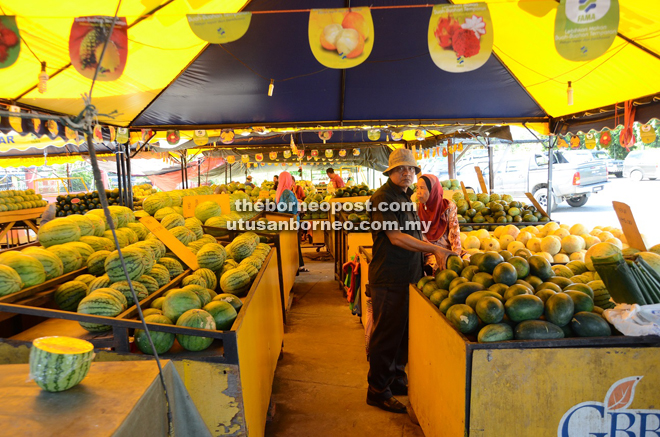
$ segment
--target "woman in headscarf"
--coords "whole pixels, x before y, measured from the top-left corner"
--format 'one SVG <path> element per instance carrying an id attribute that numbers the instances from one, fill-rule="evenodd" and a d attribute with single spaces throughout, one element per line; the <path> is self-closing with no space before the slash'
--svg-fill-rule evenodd
<path id="1" fill-rule="evenodd" d="M 293 214 L 298 221 L 298 201 L 293 191 L 295 183 L 292 176 L 289 172 L 284 171 L 279 175 L 277 188 L 275 198 L 277 206 L 277 211 L 281 213 Z M 300 245 L 300 239 L 296 238 L 298 243 L 299 261 L 299 272 L 308 272 L 309 270 L 304 267 L 304 262 Z"/>
<path id="2" fill-rule="evenodd" d="M 419 177 L 416 192 L 419 203 L 419 208 L 418 213 L 421 221 L 429 223 L 427 231 L 423 236 L 431 243 L 443 247 L 457 254 L 462 252 L 460 237 L 460 229 L 458 221 L 456 205 L 451 201 L 443 197 L 444 191 L 442 185 L 436 176 L 429 174 L 424 174 Z M 444 270 L 445 266 L 436 266 L 435 257 L 431 256 L 426 258 L 426 265 L 431 267 L 434 271 L 439 268 Z"/>

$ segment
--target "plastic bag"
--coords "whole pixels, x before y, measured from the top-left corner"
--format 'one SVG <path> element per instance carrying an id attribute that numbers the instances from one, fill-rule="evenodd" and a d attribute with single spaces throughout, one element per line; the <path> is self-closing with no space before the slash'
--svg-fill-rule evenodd
<path id="1" fill-rule="evenodd" d="M 613 325 L 618 331 L 627 336 L 635 336 L 660 335 L 660 305 L 648 305 L 642 306 L 635 304 L 631 305 L 627 304 L 618 304 L 615 308 L 611 309 L 605 310 L 603 314 L 607 321 Z"/>

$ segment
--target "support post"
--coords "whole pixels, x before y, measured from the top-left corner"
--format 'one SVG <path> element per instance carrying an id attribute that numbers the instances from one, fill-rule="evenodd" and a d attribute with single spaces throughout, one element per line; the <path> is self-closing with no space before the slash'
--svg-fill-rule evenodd
<path id="1" fill-rule="evenodd" d="M 126 187 L 127 187 L 126 191 L 127 199 L 126 206 L 133 210 L 133 201 L 132 182 L 131 178 L 132 176 L 130 158 L 131 160 L 130 148 L 130 144 L 128 141 L 125 146 L 126 149 L 125 154 L 126 165 L 127 183 Z"/>
<path id="2" fill-rule="evenodd" d="M 199 164 L 197 165 L 198 177 L 198 187 L 202 186 L 201 185 L 201 162 L 198 158 L 197 163 Z"/>
<path id="3" fill-rule="evenodd" d="M 548 143 L 548 173 L 547 196 L 547 212 L 549 219 L 551 219 L 552 213 L 552 208 L 553 196 L 552 192 L 553 180 L 552 176 L 554 156 L 554 143 L 556 143 L 556 135 L 550 135 Z"/>
<path id="4" fill-rule="evenodd" d="M 119 144 L 117 144 L 116 151 L 116 157 L 117 179 L 117 187 L 119 191 L 120 195 L 122 191 L 122 170 L 121 157 L 122 153 L 121 152 L 121 148 Z M 93 143 L 92 145 L 91 143 L 90 147 L 94 147 Z"/>
<path id="5" fill-rule="evenodd" d="M 490 144 L 489 138 L 486 138 L 486 141 L 488 153 L 489 177 L 488 175 L 489 183 L 489 189 L 491 193 L 496 189 L 494 187 L 495 183 L 494 178 L 495 180 L 494 163 L 494 152 L 493 148 Z"/>
<path id="6" fill-rule="evenodd" d="M 451 154 L 447 153 L 448 166 L 448 170 L 449 178 L 452 179 L 456 179 L 455 164 L 454 158 L 454 154 Z M 451 138 L 449 138 L 447 142 L 447 149 L 451 146 L 453 142 Z"/>

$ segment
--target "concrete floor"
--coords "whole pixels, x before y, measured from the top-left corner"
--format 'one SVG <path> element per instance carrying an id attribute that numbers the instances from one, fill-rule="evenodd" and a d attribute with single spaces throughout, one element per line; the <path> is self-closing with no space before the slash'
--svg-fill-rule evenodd
<path id="1" fill-rule="evenodd" d="M 333 261 L 325 262 L 312 261 L 305 257 L 305 263 L 310 272 L 300 274 L 294 286 L 294 300 L 285 325 L 284 354 L 277 367 L 273 389 L 275 408 L 274 418 L 266 427 L 266 436 L 376 436 L 380 437 L 423 436 L 421 429 L 410 421 L 409 415 L 389 413 L 366 404 L 368 362 L 366 362 L 364 329 L 357 316 L 353 316 L 334 278 Z M 408 405 L 408 397 L 397 397 L 402 402 Z M 310 255 L 317 252 L 303 250 Z"/>

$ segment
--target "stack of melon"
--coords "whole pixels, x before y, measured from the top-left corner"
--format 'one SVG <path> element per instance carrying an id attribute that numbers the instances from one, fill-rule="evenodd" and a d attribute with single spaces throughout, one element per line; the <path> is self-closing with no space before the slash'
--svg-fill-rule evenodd
<path id="1" fill-rule="evenodd" d="M 429 276 L 422 278 L 417 285 L 422 291 L 446 316 L 459 332 L 469 335 L 477 335 L 478 342 L 491 342 L 511 340 L 541 340 L 569 337 L 611 336 L 611 327 L 602 316 L 604 309 L 612 307 L 613 303 L 605 287 L 596 274 L 587 274 L 588 266 L 582 261 L 572 261 L 563 268 L 583 276 L 580 281 L 561 275 L 556 275 L 550 263 L 543 257 L 531 254 L 525 249 L 521 249 L 513 256 L 506 258 L 499 253 L 490 251 L 473 255 L 468 263 L 453 255 L 448 261 L 447 269 L 439 271 L 435 277 Z"/>
<path id="2" fill-rule="evenodd" d="M 20 210 L 47 206 L 48 202 L 42 199 L 42 194 L 36 194 L 32 188 L 27 190 L 14 190 L 0 191 L 0 212 Z"/>

